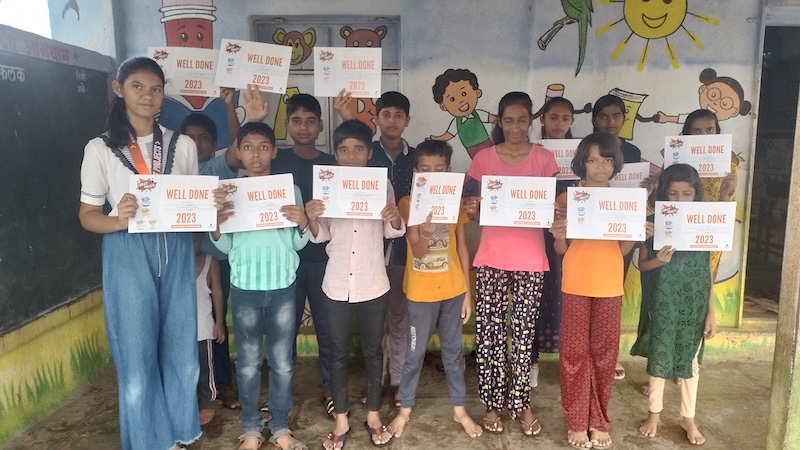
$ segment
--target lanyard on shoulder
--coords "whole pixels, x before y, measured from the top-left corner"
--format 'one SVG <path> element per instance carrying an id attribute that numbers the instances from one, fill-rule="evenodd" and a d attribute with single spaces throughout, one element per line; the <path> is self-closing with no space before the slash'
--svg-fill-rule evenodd
<path id="1" fill-rule="evenodd" d="M 163 148 L 162 144 L 163 136 L 160 128 L 158 124 L 154 122 L 153 131 L 152 174 L 163 174 Z M 128 145 L 132 161 L 134 164 L 139 174 L 146 174 L 150 173 L 144 160 L 142 151 L 136 139 L 132 138 Z"/>

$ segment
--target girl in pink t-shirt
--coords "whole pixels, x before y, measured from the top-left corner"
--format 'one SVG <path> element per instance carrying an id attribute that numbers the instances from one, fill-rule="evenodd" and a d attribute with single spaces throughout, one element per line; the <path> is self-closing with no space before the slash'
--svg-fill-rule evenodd
<path id="1" fill-rule="evenodd" d="M 483 227 L 478 250 L 473 263 L 478 269 L 476 292 L 476 323 L 477 363 L 479 375 L 479 396 L 487 407 L 482 426 L 489 432 L 502 432 L 503 428 L 501 417 L 503 410 L 508 409 L 513 419 L 518 417 L 522 431 L 527 436 L 539 435 L 541 427 L 531 408 L 530 379 L 535 322 L 541 295 L 545 271 L 549 270 L 542 229 L 509 227 Z M 521 92 L 510 92 L 501 99 L 498 109 L 498 121 L 492 133 L 495 146 L 485 149 L 476 155 L 467 173 L 465 188 L 469 195 L 464 200 L 464 208 L 473 220 L 477 220 L 480 197 L 480 180 L 483 175 L 551 177 L 558 173 L 558 167 L 552 154 L 540 146 L 529 143 L 529 134 L 533 118 L 531 98 L 526 94 Z M 507 373 L 507 322 L 510 294 L 510 316 L 512 331 L 511 373 Z"/>

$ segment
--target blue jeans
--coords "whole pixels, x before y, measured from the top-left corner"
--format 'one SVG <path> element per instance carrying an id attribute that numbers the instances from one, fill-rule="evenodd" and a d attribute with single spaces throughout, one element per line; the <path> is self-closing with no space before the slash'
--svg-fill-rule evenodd
<path id="1" fill-rule="evenodd" d="M 292 358 L 295 317 L 295 284 L 286 288 L 267 291 L 257 291 L 243 290 L 231 285 L 231 303 L 233 322 L 237 343 L 236 371 L 239 390 L 239 398 L 242 409 L 241 420 L 245 432 L 261 432 L 263 425 L 259 404 L 264 335 L 266 337 L 266 353 L 269 366 L 269 380 L 268 403 L 273 416 L 269 423 L 273 439 L 288 433 L 288 417 L 293 407 L 292 379 L 293 373 L 293 362 Z"/>
<path id="2" fill-rule="evenodd" d="M 104 311 L 108 340 L 118 377 L 121 446 L 123 450 L 164 450 L 172 448 L 176 442 L 191 443 L 201 435 L 196 394 L 199 371 L 197 340 L 197 324 L 194 252 L 190 235 L 177 233 L 152 233 L 132 234 L 117 232 L 104 235 L 102 249 Z"/>

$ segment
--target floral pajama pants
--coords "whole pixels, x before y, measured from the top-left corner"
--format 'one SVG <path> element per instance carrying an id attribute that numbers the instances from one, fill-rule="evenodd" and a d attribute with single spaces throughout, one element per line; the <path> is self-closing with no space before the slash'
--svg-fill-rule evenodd
<path id="1" fill-rule="evenodd" d="M 536 323 L 544 279 L 544 272 L 510 271 L 481 266 L 477 272 L 476 331 L 479 396 L 489 410 L 508 409 L 513 416 L 531 407 L 530 390 L 530 375 Z M 508 320 L 510 320 L 512 332 L 512 346 L 510 366 L 508 361 Z"/>

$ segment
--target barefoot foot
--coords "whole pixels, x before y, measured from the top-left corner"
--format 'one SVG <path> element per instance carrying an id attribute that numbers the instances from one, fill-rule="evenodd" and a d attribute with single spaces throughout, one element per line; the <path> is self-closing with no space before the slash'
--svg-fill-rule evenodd
<path id="1" fill-rule="evenodd" d="M 689 418 L 683 417 L 679 425 L 685 430 L 689 442 L 695 445 L 701 445 L 705 442 L 705 438 L 699 431 L 693 418 Z"/>
<path id="2" fill-rule="evenodd" d="M 651 394 L 652 390 L 652 389 L 649 383 L 646 383 L 641 386 L 641 392 L 643 395 L 648 396 Z"/>
<path id="3" fill-rule="evenodd" d="M 592 445 L 589 439 L 588 435 L 586 431 L 568 431 L 568 442 L 570 446 L 577 448 L 592 448 Z"/>
<path id="4" fill-rule="evenodd" d="M 659 424 L 660 418 L 660 413 L 649 413 L 648 418 L 644 420 L 641 424 L 639 428 L 640 433 L 645 436 L 651 438 L 656 436 L 657 430 Z"/>
<path id="5" fill-rule="evenodd" d="M 396 439 L 402 436 L 405 426 L 409 420 L 410 416 L 411 408 L 401 408 L 397 415 L 387 427 L 388 432 L 392 434 Z"/>
<path id="6" fill-rule="evenodd" d="M 208 409 L 204 408 L 199 410 L 199 417 L 201 426 L 207 425 L 209 423 L 214 419 L 216 412 L 214 409 Z"/>
<path id="7" fill-rule="evenodd" d="M 469 415 L 466 411 L 463 406 L 459 407 L 454 407 L 454 413 L 453 420 L 456 422 L 461 424 L 464 429 L 465 433 L 472 438 L 476 438 L 480 436 L 483 431 L 482 427 L 477 424 Z"/>

